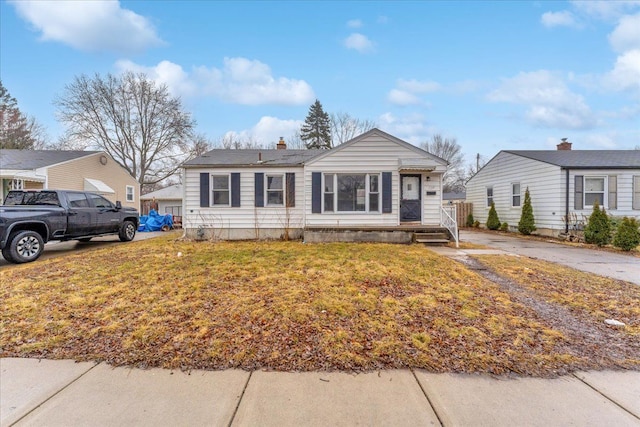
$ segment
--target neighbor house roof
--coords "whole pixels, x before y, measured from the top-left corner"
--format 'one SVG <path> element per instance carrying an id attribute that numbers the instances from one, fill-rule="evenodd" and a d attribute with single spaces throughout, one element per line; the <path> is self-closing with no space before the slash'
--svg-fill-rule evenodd
<path id="1" fill-rule="evenodd" d="M 45 150 L 27 150 L 5 149 L 0 149 L 0 169 L 31 170 L 49 166 L 99 153 L 99 151 L 67 151 Z"/>
<path id="2" fill-rule="evenodd" d="M 197 167 L 201 166 L 214 167 L 243 166 L 302 166 L 308 160 L 324 151 L 319 150 L 259 149 L 214 149 L 194 159 L 188 161 L 183 164 L 184 167 Z"/>
<path id="3" fill-rule="evenodd" d="M 466 198 L 466 192 L 462 191 L 464 192 L 444 192 L 443 195 L 443 200 L 447 201 L 450 200 L 465 200 Z"/>
<path id="4" fill-rule="evenodd" d="M 140 200 L 151 200 L 155 198 L 157 200 L 165 200 L 182 199 L 183 195 L 183 186 L 180 184 L 175 184 L 140 196 Z"/>
<path id="5" fill-rule="evenodd" d="M 605 168 L 621 169 L 632 168 L 640 168 L 640 150 L 533 150 L 505 150 L 504 152 L 551 164 L 564 168 L 580 168 L 584 169 Z"/>

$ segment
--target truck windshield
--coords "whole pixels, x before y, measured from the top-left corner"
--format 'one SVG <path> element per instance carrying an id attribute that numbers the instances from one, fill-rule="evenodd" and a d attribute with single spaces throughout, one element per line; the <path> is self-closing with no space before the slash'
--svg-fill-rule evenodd
<path id="1" fill-rule="evenodd" d="M 9 206 L 14 205 L 47 205 L 60 206 L 58 196 L 56 192 L 9 192 L 5 200 L 4 205 Z"/>

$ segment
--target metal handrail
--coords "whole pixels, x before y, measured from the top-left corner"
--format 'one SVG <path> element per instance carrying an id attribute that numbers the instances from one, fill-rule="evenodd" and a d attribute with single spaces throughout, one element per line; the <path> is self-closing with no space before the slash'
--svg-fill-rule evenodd
<path id="1" fill-rule="evenodd" d="M 447 228 L 453 237 L 456 244 L 456 248 L 460 247 L 459 246 L 459 240 L 457 220 L 457 207 L 454 203 L 453 205 L 441 206 L 441 223 L 443 227 Z"/>

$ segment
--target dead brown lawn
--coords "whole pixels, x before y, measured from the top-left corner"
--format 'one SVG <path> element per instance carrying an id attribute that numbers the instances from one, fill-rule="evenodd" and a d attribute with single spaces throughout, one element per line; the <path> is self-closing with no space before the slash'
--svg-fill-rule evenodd
<path id="1" fill-rule="evenodd" d="M 119 365 L 189 369 L 261 368 L 279 370 L 366 370 L 413 367 L 436 371 L 510 373 L 544 376 L 592 366 L 596 362 L 567 353 L 567 337 L 546 325 L 534 311 L 512 300 L 510 295 L 491 282 L 451 260 L 435 255 L 419 245 L 351 244 L 304 244 L 300 242 L 185 242 L 162 237 L 0 270 L 0 357 L 70 358 L 81 361 L 94 360 Z"/>

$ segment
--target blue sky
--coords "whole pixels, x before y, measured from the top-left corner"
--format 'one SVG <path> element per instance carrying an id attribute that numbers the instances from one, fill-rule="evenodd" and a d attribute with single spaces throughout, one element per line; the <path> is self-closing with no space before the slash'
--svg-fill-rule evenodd
<path id="1" fill-rule="evenodd" d="M 0 2 L 0 77 L 23 111 L 41 122 L 54 142 L 64 130 L 56 121 L 53 100 L 77 74 L 119 73 L 125 70 L 143 71 L 169 87 L 198 122 L 196 130 L 214 141 L 230 133 L 268 144 L 290 135 L 300 126 L 314 100 L 319 98 L 327 112 L 344 112 L 358 118 L 376 121 L 379 128 L 417 145 L 436 133 L 457 138 L 469 160 L 477 153 L 489 158 L 502 149 L 554 149 L 560 138 L 568 137 L 576 149 L 631 149 L 640 144 L 640 1 L 557 2 L 553 1 L 376 2 L 290 1 L 277 2 L 167 1 L 16 1 Z"/>

